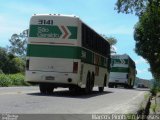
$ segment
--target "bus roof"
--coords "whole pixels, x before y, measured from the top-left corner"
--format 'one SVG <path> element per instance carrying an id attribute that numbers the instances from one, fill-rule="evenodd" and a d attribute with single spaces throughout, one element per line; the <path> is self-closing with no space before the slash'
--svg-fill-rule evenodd
<path id="1" fill-rule="evenodd" d="M 96 33 L 103 38 L 104 38 L 104 41 L 105 39 L 108 43 L 109 45 L 109 42 L 95 30 L 87 24 L 84 22 L 82 22 L 84 21 L 80 19 L 79 16 L 72 15 L 60 14 L 35 14 L 31 17 L 38 16 L 55 16 L 56 17 L 57 16 L 62 17 L 75 18 L 80 21 L 80 22 L 84 24 Z"/>
<path id="2" fill-rule="evenodd" d="M 78 16 L 72 15 L 59 14 L 35 14 L 32 16 L 57 16 L 66 17 L 79 18 Z"/>

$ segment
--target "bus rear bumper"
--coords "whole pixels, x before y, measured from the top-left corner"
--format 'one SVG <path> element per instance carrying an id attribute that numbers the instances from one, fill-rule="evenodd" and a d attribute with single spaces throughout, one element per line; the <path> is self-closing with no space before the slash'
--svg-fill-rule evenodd
<path id="1" fill-rule="evenodd" d="M 26 71 L 25 80 L 26 81 L 30 83 L 51 83 L 64 84 L 77 85 L 78 83 L 78 74 L 72 73 L 66 73 L 62 72 L 64 73 L 56 72 L 49 72 L 33 71 Z"/>

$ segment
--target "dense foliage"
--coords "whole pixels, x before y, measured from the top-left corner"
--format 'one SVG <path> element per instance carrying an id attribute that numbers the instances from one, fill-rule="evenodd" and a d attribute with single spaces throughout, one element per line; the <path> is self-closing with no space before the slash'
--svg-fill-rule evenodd
<path id="1" fill-rule="evenodd" d="M 22 58 L 18 57 L 17 57 L 14 55 L 10 53 L 9 54 L 5 48 L 1 48 L 0 46 L 0 73 L 11 74 L 15 73 L 19 73 L 19 72 L 23 73 L 25 68 L 25 62 Z"/>
<path id="2" fill-rule="evenodd" d="M 135 12 L 139 17 L 139 22 L 136 24 L 134 34 L 134 38 L 136 42 L 136 47 L 135 49 L 136 53 L 146 59 L 150 65 L 151 69 L 151 71 L 156 80 L 160 80 L 160 46 L 160 22 L 160 0 L 131 0 L 133 1 L 125 0 L 117 0 L 116 7 L 116 8 L 118 11 L 119 12 L 127 13 L 131 13 Z"/>
<path id="3" fill-rule="evenodd" d="M 129 13 L 134 13 L 139 16 L 144 12 L 148 4 L 149 3 L 153 1 L 156 1 L 154 0 L 117 0 L 115 9 L 118 11 L 119 14 L 120 12 L 128 14 Z"/>
<path id="4" fill-rule="evenodd" d="M 0 74 L 0 87 L 16 86 L 28 86 L 29 84 L 24 81 L 24 75 L 19 73 L 17 74 L 7 74 L 9 75 L 4 74 Z"/>
<path id="5" fill-rule="evenodd" d="M 160 46 L 160 26 L 160 6 L 157 6 L 157 4 L 152 4 L 152 7 L 148 7 L 141 17 L 139 21 L 135 27 L 134 40 L 135 38 L 136 44 L 136 49 L 135 49 L 137 54 L 140 55 L 148 61 L 150 65 L 151 69 L 151 71 L 156 79 L 159 79 L 160 77 Z"/>
<path id="6" fill-rule="evenodd" d="M 9 41 L 11 45 L 8 47 L 10 52 L 15 55 L 20 56 L 25 56 L 26 54 L 27 43 L 28 33 L 28 28 L 26 31 L 25 29 L 22 33 L 18 34 L 13 34 L 9 40 Z"/>

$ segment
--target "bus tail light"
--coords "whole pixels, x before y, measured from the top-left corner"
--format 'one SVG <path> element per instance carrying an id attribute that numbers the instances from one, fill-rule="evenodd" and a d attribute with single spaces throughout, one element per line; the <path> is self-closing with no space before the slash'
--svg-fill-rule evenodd
<path id="1" fill-rule="evenodd" d="M 78 71 L 78 62 L 73 62 L 73 73 L 77 73 Z"/>
<path id="2" fill-rule="evenodd" d="M 26 62 L 26 70 L 29 70 L 29 58 Z"/>

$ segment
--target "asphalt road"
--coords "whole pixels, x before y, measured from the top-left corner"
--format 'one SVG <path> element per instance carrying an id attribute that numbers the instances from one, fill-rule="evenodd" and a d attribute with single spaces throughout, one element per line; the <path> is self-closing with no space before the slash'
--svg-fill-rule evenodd
<path id="1" fill-rule="evenodd" d="M 149 92 L 145 89 L 134 89 L 114 88 L 105 88 L 105 90 L 103 93 L 99 93 L 96 87 L 91 95 L 83 95 L 81 94 L 77 95 L 69 92 L 68 89 L 56 89 L 56 91 L 51 95 L 44 95 L 40 94 L 39 89 L 38 87 L 1 87 L 0 90 L 0 113 L 5 113 L 22 114 L 20 113 L 29 114 L 81 114 L 85 113 L 86 114 L 99 113 L 103 113 L 107 114 L 112 113 L 130 113 L 130 111 L 133 111 L 137 109 L 140 105 L 144 98 L 144 95 Z"/>

